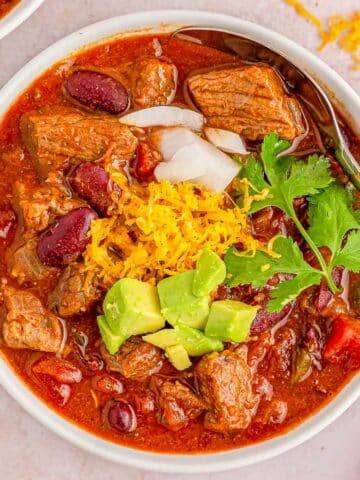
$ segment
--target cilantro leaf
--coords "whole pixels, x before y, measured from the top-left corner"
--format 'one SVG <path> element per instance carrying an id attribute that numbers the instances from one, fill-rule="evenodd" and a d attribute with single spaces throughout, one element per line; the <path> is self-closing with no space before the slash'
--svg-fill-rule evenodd
<path id="1" fill-rule="evenodd" d="M 356 272 L 360 271 L 360 213 L 352 209 L 352 194 L 342 187 L 334 184 L 330 171 L 329 161 L 325 156 L 311 155 L 305 162 L 285 153 L 291 143 L 281 139 L 276 133 L 265 136 L 261 151 L 261 162 L 254 156 L 248 158 L 240 173 L 240 178 L 247 178 L 250 183 L 250 194 L 267 191 L 267 197 L 262 200 L 252 199 L 250 214 L 269 206 L 277 207 L 287 214 L 294 222 L 297 228 L 315 255 L 320 265 L 319 269 L 311 267 L 305 260 L 297 244 L 290 238 L 280 237 L 275 240 L 273 247 L 281 256 L 270 256 L 258 250 L 253 256 L 244 256 L 234 248 L 229 249 L 224 257 L 228 273 L 227 282 L 231 287 L 241 284 L 251 284 L 255 287 L 264 286 L 275 273 L 293 274 L 294 278 L 280 282 L 272 291 L 268 308 L 271 312 L 280 310 L 286 304 L 311 285 L 318 285 L 324 276 L 332 293 L 339 291 L 333 280 L 331 273 L 334 266 L 340 265 Z M 293 204 L 295 199 L 304 196 L 309 199 L 309 229 L 307 230 L 297 217 Z M 326 247 L 331 250 L 331 258 L 328 265 L 319 248 Z M 348 235 L 347 241 L 344 247 L 344 238 Z"/>
<path id="2" fill-rule="evenodd" d="M 267 308 L 270 313 L 281 311 L 284 306 L 298 296 L 302 291 L 311 286 L 320 284 L 322 276 L 320 271 L 312 271 L 314 272 L 303 273 L 291 279 L 280 282 L 271 292 L 271 299 L 268 304 Z"/>
<path id="3" fill-rule="evenodd" d="M 346 268 L 351 271 L 359 273 L 360 271 L 360 230 L 353 230 L 348 236 L 347 241 L 345 245 L 341 251 L 335 255 L 332 261 L 332 265 L 336 266 L 337 265 L 342 266 Z"/>
<path id="4" fill-rule="evenodd" d="M 313 273 L 322 274 L 318 270 L 313 268 L 305 261 L 301 252 L 296 242 L 290 237 L 279 236 L 274 242 L 273 249 L 279 253 L 279 257 L 271 256 L 261 251 L 256 251 L 255 256 L 242 256 L 236 248 L 232 247 L 226 252 L 224 259 L 227 271 L 227 284 L 231 287 L 239 285 L 251 284 L 255 287 L 265 286 L 268 280 L 276 273 L 287 273 L 297 275 Z"/>
<path id="5" fill-rule="evenodd" d="M 307 162 L 298 160 L 295 157 L 288 155 L 279 156 L 280 153 L 291 145 L 287 141 L 281 140 L 277 134 L 273 133 L 266 136 L 262 144 L 261 155 L 263 166 L 252 156 L 248 159 L 240 174 L 240 178 L 247 178 L 257 190 L 262 190 L 267 189 L 269 193 L 266 199 L 252 202 L 251 214 L 268 206 L 276 206 L 292 217 L 296 214 L 293 209 L 293 203 L 294 199 L 300 196 L 314 194 L 318 193 L 320 189 L 327 187 L 332 181 L 329 168 L 329 163 L 327 157 L 314 155 L 310 156 Z M 264 173 L 267 179 L 264 178 Z"/>
<path id="6" fill-rule="evenodd" d="M 356 218 L 359 223 L 360 223 L 360 209 L 357 209 L 353 211 L 353 214 L 355 218 Z"/>
<path id="7" fill-rule="evenodd" d="M 240 174 L 241 178 L 247 178 L 252 185 L 259 191 L 270 188 L 269 184 L 265 181 L 264 176 L 264 171 L 261 162 L 257 160 L 254 156 L 250 156 L 247 160 L 242 169 Z M 251 193 L 255 193 L 254 191 Z"/>
<path id="8" fill-rule="evenodd" d="M 318 247 L 327 247 L 332 251 L 332 258 L 339 253 L 345 234 L 350 230 L 360 228 L 360 225 L 355 217 L 351 206 L 353 199 L 350 193 L 344 188 L 338 185 L 333 184 L 319 194 L 309 198 L 309 227 L 308 232 Z M 329 264 L 333 264 L 332 260 Z"/>
<path id="9" fill-rule="evenodd" d="M 279 156 L 281 153 L 290 147 L 290 142 L 282 139 L 275 133 L 271 133 L 264 138 L 261 150 L 261 157 L 264 165 L 264 169 L 269 181 L 273 185 L 280 184 L 283 179 L 287 177 L 288 170 L 292 161 L 292 157 L 288 155 Z"/>
<path id="10" fill-rule="evenodd" d="M 314 195 L 319 192 L 319 190 L 328 186 L 333 180 L 330 173 L 328 159 L 324 156 L 312 155 L 308 157 L 307 162 L 297 160 L 292 163 L 290 176 L 285 183 L 284 188 L 287 198 L 292 200 L 300 196 Z"/>

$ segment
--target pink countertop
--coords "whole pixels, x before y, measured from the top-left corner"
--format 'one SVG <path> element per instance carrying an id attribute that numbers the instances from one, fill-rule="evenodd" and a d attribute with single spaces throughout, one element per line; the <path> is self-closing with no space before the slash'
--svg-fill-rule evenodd
<path id="1" fill-rule="evenodd" d="M 55 41 L 85 25 L 110 17 L 136 11 L 165 8 L 200 9 L 231 14 L 269 27 L 297 41 L 314 52 L 318 44 L 317 34 L 313 27 L 295 14 L 292 9 L 279 0 L 132 0 L 47 0 L 29 20 L 0 42 L 0 87 L 22 66 L 36 54 Z M 170 475 L 146 473 L 104 461 L 86 453 L 68 444 L 47 430 L 26 414 L 0 387 L 0 480 L 116 480 L 120 479 L 139 480 L 166 480 Z M 240 478 L 248 480 L 272 479 L 281 480 L 295 479 L 300 480 L 360 480 L 360 462 L 358 440 L 360 432 L 360 406 L 359 401 L 339 419 L 315 438 L 301 446 L 279 457 L 255 466 L 221 475 L 222 480 L 234 480 Z M 349 69 L 350 59 L 335 46 L 328 46 L 320 55 L 329 65 L 340 73 L 360 95 L 360 73 Z M 359 0 L 304 0 L 303 3 L 322 19 L 339 12 L 346 13 L 360 7 Z M 220 474 L 196 476 L 198 480 L 214 480 L 220 478 Z M 179 480 L 186 477 L 172 476 Z"/>

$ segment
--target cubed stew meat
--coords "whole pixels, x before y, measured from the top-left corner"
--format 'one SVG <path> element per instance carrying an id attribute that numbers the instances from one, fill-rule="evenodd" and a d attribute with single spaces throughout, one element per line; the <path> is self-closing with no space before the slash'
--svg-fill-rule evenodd
<path id="1" fill-rule="evenodd" d="M 341 190 L 347 182 L 330 145 L 325 157 L 306 158 L 305 152 L 324 154 L 321 132 L 301 96 L 276 70 L 265 63 L 244 62 L 223 51 L 164 35 L 148 35 L 113 40 L 84 50 L 50 68 L 19 97 L 0 123 L 0 352 L 16 373 L 47 405 L 71 421 L 98 436 L 129 447 L 168 453 L 204 453 L 237 448 L 277 436 L 299 425 L 329 402 L 360 368 L 360 269 L 347 260 L 360 228 L 356 210 L 360 205 L 359 192 L 350 197 Z M 292 200 L 294 212 L 269 202 L 269 188 L 275 189 L 272 174 L 283 175 L 285 184 L 298 166 L 314 168 L 305 183 L 319 177 L 323 184 L 314 187 L 312 194 L 325 195 L 323 204 L 302 187 Z M 324 240 L 313 219 L 331 203 L 336 194 L 343 209 L 344 234 L 337 243 L 339 261 L 329 273 L 319 269 L 335 260 L 329 249 L 337 242 Z M 260 163 L 283 161 L 276 155 L 293 142 L 294 155 L 263 174 Z M 360 160 L 360 140 L 339 116 L 354 156 Z M 296 294 L 278 298 L 284 285 L 296 285 L 303 281 Z M 315 255 L 301 232 L 305 229 L 316 239 Z M 308 275 L 302 276 L 290 268 L 293 257 Z M 290 261 L 281 269 L 286 252 L 291 242 Z M 14 2 L 0 2 L 0 15 Z M 247 261 L 246 269 L 235 267 L 239 261 Z M 256 270 L 251 262 L 263 258 Z M 283 250 L 275 251 L 279 241 Z"/>

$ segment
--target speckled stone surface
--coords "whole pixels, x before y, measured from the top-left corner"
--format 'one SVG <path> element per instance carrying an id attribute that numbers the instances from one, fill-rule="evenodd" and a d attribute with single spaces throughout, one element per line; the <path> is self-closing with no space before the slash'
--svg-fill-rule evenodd
<path id="1" fill-rule="evenodd" d="M 132 0 L 45 0 L 44 4 L 29 20 L 0 42 L 0 88 L 22 66 L 36 54 L 57 40 L 79 28 L 100 20 L 130 12 L 163 8 L 200 9 L 231 14 L 269 27 L 297 41 L 310 50 L 315 51 L 319 41 L 315 29 L 301 18 L 295 15 L 292 9 L 279 0 Z M 0 480 L 166 480 L 170 475 L 146 473 L 104 461 L 86 453 L 68 444 L 30 418 L 0 387 Z M 252 480 L 274 479 L 279 480 L 360 480 L 359 438 L 360 430 L 360 403 L 358 402 L 339 419 L 315 438 L 299 447 L 270 461 L 229 473 L 189 477 L 173 476 L 176 480 L 188 478 L 203 480 L 233 480 L 237 479 Z M 328 46 L 321 54 L 321 58 L 342 75 L 360 95 L 360 72 L 350 71 L 350 59 L 335 46 Z M 303 0 L 305 4 L 323 20 L 330 14 L 350 12 L 360 5 L 359 0 Z"/>

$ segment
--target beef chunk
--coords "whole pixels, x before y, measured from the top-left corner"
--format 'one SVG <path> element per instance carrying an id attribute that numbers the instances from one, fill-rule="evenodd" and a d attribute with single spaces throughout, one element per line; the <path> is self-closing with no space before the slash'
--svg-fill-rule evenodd
<path id="1" fill-rule="evenodd" d="M 65 317 L 71 316 L 77 314 L 84 313 L 90 310 L 93 306 L 101 297 L 102 291 L 96 270 L 87 271 L 83 271 L 81 263 L 73 263 L 65 268 L 54 290 L 49 297 L 49 304 L 51 308 L 56 309 L 60 316 Z"/>
<path id="2" fill-rule="evenodd" d="M 30 284 L 34 284 L 39 281 L 44 279 L 50 275 L 57 272 L 58 269 L 50 268 L 42 264 L 38 257 L 36 252 L 37 242 L 37 238 L 32 238 L 20 245 L 19 245 L 14 249 L 10 249 L 7 255 L 7 263 L 8 271 L 12 277 L 16 279 L 19 285 L 25 283 Z"/>
<path id="3" fill-rule="evenodd" d="M 174 431 L 177 431 L 187 425 L 189 421 L 196 418 L 203 413 L 206 407 L 205 403 L 195 394 L 191 388 L 178 380 L 154 375 L 151 379 L 151 389 L 156 393 L 156 404 L 159 410 L 159 419 L 161 424 Z"/>
<path id="4" fill-rule="evenodd" d="M 21 290 L 7 286 L 3 288 L 3 293 L 6 315 L 2 325 L 2 331 L 5 342 L 9 347 L 20 349 L 27 349 L 38 350 L 48 352 L 59 352 L 63 337 L 63 330 L 59 318 L 44 308 L 40 300 L 29 291 Z"/>
<path id="5" fill-rule="evenodd" d="M 42 186 L 33 187 L 19 181 L 14 184 L 14 208 L 18 210 L 22 217 L 25 229 L 29 232 L 33 233 L 45 230 L 54 220 L 58 216 L 64 215 L 74 209 L 83 206 L 84 202 L 80 200 L 72 198 L 70 190 L 63 184 L 63 177 L 52 172 Z"/>
<path id="6" fill-rule="evenodd" d="M 142 59 L 134 63 L 131 68 L 132 73 L 129 87 L 132 94 L 134 103 L 138 106 L 143 108 L 160 105 L 166 105 L 172 102 L 175 95 L 177 83 L 177 68 L 171 63 L 162 59 L 152 58 L 150 59 Z"/>
<path id="7" fill-rule="evenodd" d="M 264 65 L 255 65 L 221 69 L 194 75 L 188 79 L 188 86 L 196 104 L 207 118 L 209 126 L 227 129 L 243 135 L 247 139 L 255 141 L 262 140 L 267 133 L 276 132 L 283 138 L 291 140 L 305 131 L 301 110 L 296 99 L 286 94 L 283 88 L 281 80 L 272 68 Z"/>
<path id="8" fill-rule="evenodd" d="M 75 109 L 63 109 L 53 113 L 42 112 L 26 113 L 21 120 L 21 128 L 24 141 L 42 175 L 52 168 L 52 158 L 60 155 L 67 158 L 73 158 L 79 161 L 93 161 L 102 156 L 111 146 L 114 154 L 122 158 L 131 156 L 135 151 L 137 143 L 136 137 L 132 134 L 128 126 L 119 123 L 116 117 L 83 114 Z"/>
<path id="9" fill-rule="evenodd" d="M 163 357 L 160 349 L 146 342 L 142 341 L 140 337 L 132 337 L 124 343 L 118 352 L 114 355 L 109 354 L 104 345 L 101 346 L 101 353 L 107 365 L 108 370 L 119 372 L 126 378 L 139 381 L 143 381 L 144 380 L 153 374 L 159 372 L 163 364 Z"/>
<path id="10" fill-rule="evenodd" d="M 247 428 L 250 423 L 258 402 L 252 391 L 252 373 L 247 363 L 247 352 L 246 347 L 239 347 L 235 350 L 225 350 L 220 353 L 213 353 L 205 356 L 200 360 L 195 369 L 200 392 L 202 397 L 206 403 L 208 411 L 205 415 L 204 424 L 205 428 L 218 432 L 222 432 L 238 430 Z"/>

